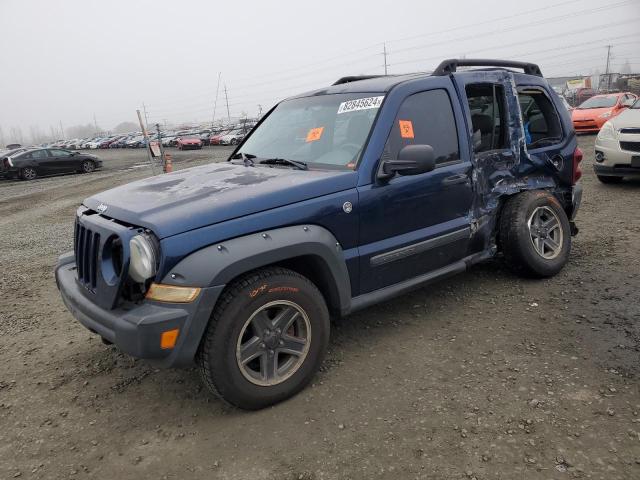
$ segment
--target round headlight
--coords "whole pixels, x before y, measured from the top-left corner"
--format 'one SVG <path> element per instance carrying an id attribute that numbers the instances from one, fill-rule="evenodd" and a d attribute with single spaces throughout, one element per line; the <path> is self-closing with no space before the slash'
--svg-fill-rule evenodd
<path id="1" fill-rule="evenodd" d="M 151 240 L 145 235 L 136 235 L 129 241 L 130 252 L 129 276 L 136 282 L 142 283 L 152 277 L 156 274 L 156 254 L 155 247 Z"/>

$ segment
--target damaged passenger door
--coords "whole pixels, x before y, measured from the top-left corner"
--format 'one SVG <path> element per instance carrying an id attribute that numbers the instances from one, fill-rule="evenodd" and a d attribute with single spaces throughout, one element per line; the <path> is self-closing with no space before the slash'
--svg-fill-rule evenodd
<path id="1" fill-rule="evenodd" d="M 470 142 L 470 154 L 474 170 L 474 191 L 471 218 L 473 237 L 470 247 L 470 252 L 480 252 L 492 248 L 500 196 L 504 193 L 502 188 L 507 188 L 514 176 L 514 169 L 518 168 L 521 156 L 524 152 L 524 146 L 517 93 L 511 72 L 489 70 L 457 73 L 454 79 L 462 100 Z"/>

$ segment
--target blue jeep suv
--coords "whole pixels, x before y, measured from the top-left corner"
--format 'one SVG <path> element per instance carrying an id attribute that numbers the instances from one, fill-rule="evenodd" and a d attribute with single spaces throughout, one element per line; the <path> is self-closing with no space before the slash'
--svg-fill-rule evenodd
<path id="1" fill-rule="evenodd" d="M 55 277 L 65 305 L 83 325 L 128 354 L 169 366 L 197 365 L 207 386 L 224 400 L 243 409 L 257 409 L 284 400 L 304 388 L 321 364 L 329 339 L 330 317 L 345 315 L 433 281 L 458 273 L 499 254 L 517 273 L 544 278 L 558 273 L 568 260 L 581 193 L 579 164 L 582 158 L 567 111 L 534 64 L 496 60 L 444 60 L 432 74 L 342 78 L 333 85 L 284 100 L 272 108 L 225 161 L 130 183 L 87 198 L 76 213 L 74 251 L 60 257 Z"/>

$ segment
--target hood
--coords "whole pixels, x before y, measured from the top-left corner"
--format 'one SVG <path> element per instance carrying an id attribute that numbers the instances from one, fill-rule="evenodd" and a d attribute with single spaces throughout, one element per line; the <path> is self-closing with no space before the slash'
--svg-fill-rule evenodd
<path id="1" fill-rule="evenodd" d="M 610 122 L 614 124 L 614 129 L 629 128 L 640 128 L 640 109 L 633 109 L 627 108 L 614 118 Z"/>
<path id="2" fill-rule="evenodd" d="M 352 188 L 357 185 L 357 173 L 353 171 L 337 171 L 299 170 L 289 168 L 247 167 L 226 162 L 204 165 L 148 178 L 102 192 L 85 200 L 84 205 L 111 218 L 150 229 L 160 238 L 166 237 L 220 222 Z"/>
<path id="3" fill-rule="evenodd" d="M 581 109 L 575 108 L 572 112 L 572 119 L 576 120 L 587 119 L 593 119 L 604 113 L 613 111 L 613 107 L 606 107 L 602 108 Z"/>

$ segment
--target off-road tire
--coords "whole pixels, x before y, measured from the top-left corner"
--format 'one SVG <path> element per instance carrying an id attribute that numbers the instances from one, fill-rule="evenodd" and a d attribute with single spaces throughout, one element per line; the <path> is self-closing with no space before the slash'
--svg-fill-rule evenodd
<path id="1" fill-rule="evenodd" d="M 252 272 L 236 280 L 225 289 L 215 307 L 197 354 L 196 362 L 204 382 L 210 391 L 227 403 L 246 410 L 257 410 L 282 401 L 296 394 L 308 384 L 322 363 L 329 342 L 330 323 L 328 310 L 323 296 L 316 286 L 307 278 L 293 271 L 278 267 L 271 267 Z M 254 384 L 244 376 L 236 356 L 238 341 L 244 325 L 261 307 L 275 301 L 293 302 L 304 310 L 309 321 L 311 334 L 307 353 L 295 372 L 281 383 L 266 386 Z"/>
<path id="2" fill-rule="evenodd" d="M 598 180 L 602 183 L 607 184 L 617 184 L 622 182 L 623 181 L 623 177 L 617 176 L 603 176 L 597 175 Z"/>
<path id="3" fill-rule="evenodd" d="M 556 197 L 548 192 L 539 190 L 519 193 L 508 199 L 502 210 L 499 223 L 499 241 L 507 264 L 515 273 L 529 277 L 550 277 L 558 273 L 564 266 L 568 260 L 571 246 L 571 234 L 570 223 L 564 210 Z M 546 258 L 539 254 L 534 246 L 528 222 L 536 210 L 541 207 L 547 207 L 555 213 L 562 233 L 562 239 L 559 252 L 555 258 Z"/>

